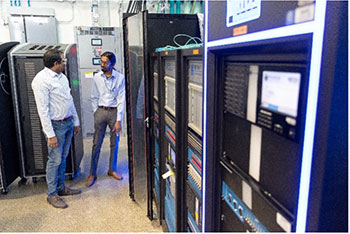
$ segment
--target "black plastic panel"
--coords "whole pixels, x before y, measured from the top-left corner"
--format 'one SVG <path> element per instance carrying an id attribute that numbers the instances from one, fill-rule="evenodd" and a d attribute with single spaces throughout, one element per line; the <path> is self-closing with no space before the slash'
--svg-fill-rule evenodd
<path id="1" fill-rule="evenodd" d="M 11 84 L 9 72 L 9 67 L 7 55 L 8 51 L 13 47 L 19 43 L 17 42 L 11 42 L 7 43 L 0 44 L 0 113 L 0 132 L 3 132 L 0 135 L 0 174 L 2 178 L 0 178 L 0 188 L 6 189 L 6 187 L 14 181 L 20 174 L 20 167 L 18 149 L 18 143 L 16 135 L 16 131 L 14 113 L 12 95 Z"/>
<path id="2" fill-rule="evenodd" d="M 228 158 L 228 160 L 232 160 L 235 164 L 247 173 L 249 173 L 249 155 L 251 124 L 247 121 L 233 115 L 227 112 L 224 116 L 224 123 L 223 130 L 224 128 L 223 137 L 223 156 Z"/>

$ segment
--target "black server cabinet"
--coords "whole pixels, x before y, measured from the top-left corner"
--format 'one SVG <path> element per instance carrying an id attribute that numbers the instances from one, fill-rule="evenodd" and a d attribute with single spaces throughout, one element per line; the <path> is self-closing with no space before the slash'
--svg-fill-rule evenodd
<path id="1" fill-rule="evenodd" d="M 183 221 L 187 231 L 194 232 L 202 232 L 202 196 L 202 175 L 203 171 L 202 144 L 202 109 L 203 104 L 202 100 L 203 94 L 203 51 L 201 47 L 197 48 L 187 49 L 181 49 L 181 80 L 183 80 L 180 97 L 181 95 L 183 97 L 181 105 L 184 114 L 182 126 L 184 129 L 182 138 L 185 139 L 184 144 L 182 155 L 182 161 L 187 162 L 183 167 L 183 175 L 185 179 L 182 189 L 186 206 L 185 205 L 183 217 L 187 217 Z"/>
<path id="2" fill-rule="evenodd" d="M 176 35 L 184 33 L 197 38 L 200 34 L 198 20 L 196 15 L 153 14 L 149 14 L 147 11 L 134 15 L 124 15 L 123 23 L 124 35 L 124 48 L 126 88 L 127 119 L 129 167 L 130 197 L 137 202 L 141 203 L 147 199 L 147 214 L 150 219 L 154 218 L 152 205 L 154 200 L 157 200 L 157 191 L 159 191 L 159 203 L 158 217 L 161 223 L 164 224 L 164 196 L 166 192 L 165 182 L 162 176 L 166 171 L 162 148 L 165 132 L 165 127 L 164 123 L 165 114 L 163 114 L 165 101 L 164 96 L 164 82 L 159 78 L 161 71 L 158 74 L 158 84 L 154 84 L 154 67 L 152 54 L 156 48 L 164 47 L 168 45 L 173 45 L 173 40 Z M 158 86 L 158 100 L 154 99 L 155 86 Z M 156 161 L 157 150 L 156 147 L 158 143 L 159 149 L 159 161 Z M 137 110 L 141 108 L 143 111 L 141 115 L 137 115 Z M 177 43 L 187 43 L 183 39 Z M 143 126 L 136 128 L 138 122 Z M 162 33 L 158 32 L 162 29 Z"/>
<path id="3" fill-rule="evenodd" d="M 182 154 L 183 150 L 181 148 L 183 139 L 181 138 L 183 129 L 180 124 L 183 122 L 183 113 L 179 104 L 182 103 L 181 91 L 182 81 L 181 77 L 180 54 L 179 50 L 160 52 L 160 66 L 161 74 L 160 78 L 162 83 L 164 82 L 163 90 L 164 96 L 164 112 L 164 135 L 162 149 L 162 155 L 165 172 L 169 174 L 165 179 L 164 208 L 164 217 L 166 228 L 169 232 L 174 232 L 178 230 L 178 226 L 182 218 L 181 214 L 183 209 L 182 195 L 180 192 L 182 187 L 183 175 L 183 165 Z"/>
<path id="4" fill-rule="evenodd" d="M 9 72 L 9 65 L 7 57 L 7 54 L 10 50 L 12 48 L 18 44 L 18 42 L 9 42 L 0 44 L 0 113 L 0 127 L 2 134 L 0 134 L 0 185 L 1 193 L 5 194 L 5 193 L 9 192 L 7 188 L 14 180 L 20 176 L 20 167 L 18 149 L 18 144 L 16 134 L 15 121 L 13 108 L 12 95 Z"/>
<path id="5" fill-rule="evenodd" d="M 150 107 L 153 114 L 151 118 L 152 129 L 151 134 L 151 148 L 153 175 L 152 185 L 153 193 L 153 197 L 156 204 L 157 211 L 160 212 L 158 216 L 162 216 L 161 209 L 161 190 L 160 192 L 162 178 L 160 172 L 164 171 L 161 158 L 162 152 L 162 148 L 164 137 L 164 107 L 164 96 L 160 90 L 163 90 L 164 82 L 161 83 L 160 74 L 160 60 L 159 53 L 154 52 L 151 56 L 151 76 L 153 79 L 150 84 L 151 88 L 151 96 L 152 98 Z"/>
<path id="6" fill-rule="evenodd" d="M 159 120 L 160 124 L 160 128 L 163 133 L 159 133 L 160 141 L 160 163 L 163 164 L 165 178 L 164 180 L 165 192 L 162 193 L 164 202 L 161 207 L 164 212 L 164 228 L 170 232 L 179 231 L 185 231 L 200 232 L 202 223 L 202 193 L 201 189 L 202 183 L 202 114 L 202 48 L 195 48 L 193 49 L 183 49 L 166 51 L 155 53 L 153 57 L 157 57 L 160 74 L 158 82 L 159 91 L 154 91 L 158 93 L 160 98 L 159 102 L 163 103 L 155 113 L 160 113 Z M 154 102 L 155 109 L 158 108 L 157 102 Z"/>
<path id="7" fill-rule="evenodd" d="M 21 167 L 21 176 L 24 178 L 32 177 L 34 183 L 38 177 L 46 176 L 47 149 L 47 145 L 44 133 L 43 134 L 39 116 L 37 112 L 33 91 L 31 87 L 31 83 L 36 74 L 44 68 L 43 61 L 43 55 L 48 49 L 55 48 L 62 50 L 67 58 L 67 63 L 65 73 L 70 83 L 71 90 L 78 116 L 81 117 L 80 108 L 79 77 L 77 70 L 76 47 L 74 44 L 70 45 L 60 44 L 21 44 L 12 49 L 8 55 L 10 63 L 11 77 L 11 85 L 14 99 L 13 99 L 16 123 L 17 137 L 19 143 L 19 147 Z M 67 159 L 67 165 L 66 172 L 71 178 L 79 174 L 80 169 L 79 167 L 84 153 L 83 146 L 82 135 L 73 136 L 70 152 Z"/>
<path id="8" fill-rule="evenodd" d="M 232 232 L 255 231 L 261 232 L 272 231 L 282 232 L 307 231 L 348 231 L 348 193 L 346 189 L 348 178 L 347 133 L 347 106 L 348 96 L 346 88 L 348 83 L 347 61 L 347 31 L 341 29 L 347 20 L 347 2 L 311 2 L 302 4 L 298 1 L 282 2 L 253 1 L 241 6 L 255 12 L 254 18 L 244 16 L 232 15 L 226 8 L 230 6 L 216 1 L 207 4 L 209 34 L 206 55 L 208 60 L 206 77 L 207 85 L 207 138 L 205 147 L 207 152 L 206 217 L 206 231 L 228 231 Z M 298 13 L 308 11 L 308 17 L 302 17 Z M 301 33 L 295 33 L 292 28 L 306 30 Z M 311 117 L 316 105 L 315 122 Z M 313 123 L 316 130 L 310 134 Z M 310 178 L 310 185 L 303 183 Z M 324 35 L 320 34 L 324 23 Z M 315 56 L 321 50 L 322 54 Z"/>

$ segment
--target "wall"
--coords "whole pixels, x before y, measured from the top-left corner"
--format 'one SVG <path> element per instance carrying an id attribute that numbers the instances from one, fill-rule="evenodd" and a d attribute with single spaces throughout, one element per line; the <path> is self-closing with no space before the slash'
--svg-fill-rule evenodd
<path id="1" fill-rule="evenodd" d="M 91 1 L 87 0 L 44 0 L 30 0 L 30 8 L 51 8 L 55 10 L 55 15 L 57 22 L 57 30 L 59 43 L 72 43 L 75 41 L 74 36 L 74 26 L 93 26 L 91 12 Z M 121 20 L 123 9 L 126 9 L 128 2 L 127 0 L 93 0 L 98 3 L 99 21 L 99 26 L 103 26 L 122 27 L 122 20 Z M 8 8 L 19 8 L 28 9 L 28 1 L 21 1 L 21 6 L 10 6 L 10 0 L 0 0 L 0 42 L 5 42 L 10 41 L 10 37 L 8 23 Z M 14 5 L 14 0 L 12 2 Z"/>

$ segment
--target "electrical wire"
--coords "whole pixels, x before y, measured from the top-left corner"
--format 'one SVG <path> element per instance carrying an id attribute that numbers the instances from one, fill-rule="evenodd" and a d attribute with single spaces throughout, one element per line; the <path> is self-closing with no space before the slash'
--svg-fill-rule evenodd
<path id="1" fill-rule="evenodd" d="M 202 40 L 198 37 L 193 37 L 189 35 L 185 34 L 178 34 L 174 36 L 173 41 L 176 46 L 174 46 L 168 45 L 164 47 L 158 48 L 155 51 L 157 52 L 171 50 L 182 49 L 199 47 L 203 46 Z M 185 37 L 189 38 L 184 45 L 179 44 L 176 40 L 179 37 Z M 191 42 L 195 42 L 191 44 L 190 44 Z"/>
<path id="2" fill-rule="evenodd" d="M 173 40 L 174 44 L 178 46 L 179 47 L 185 46 L 189 44 L 188 43 L 192 41 L 196 44 L 200 44 L 195 40 L 198 40 L 201 44 L 202 42 L 202 40 L 201 39 L 197 37 L 193 37 L 189 35 L 185 34 L 178 34 L 174 36 Z M 184 44 L 186 45 L 180 45 L 180 44 L 176 42 L 176 39 L 179 37 L 187 37 L 190 39 Z"/>
<path id="3" fill-rule="evenodd" d="M 130 0 L 128 6 L 127 11 L 125 12 L 130 13 L 130 9 L 132 1 Z"/>
<path id="4" fill-rule="evenodd" d="M 190 14 L 193 14 L 196 3 L 196 0 L 194 0 L 192 4 L 192 8 L 190 12 L 192 13 Z"/>

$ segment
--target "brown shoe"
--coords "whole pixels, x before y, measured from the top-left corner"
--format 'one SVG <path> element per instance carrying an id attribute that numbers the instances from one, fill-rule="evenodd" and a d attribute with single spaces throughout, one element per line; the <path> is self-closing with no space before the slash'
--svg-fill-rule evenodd
<path id="1" fill-rule="evenodd" d="M 86 181 L 85 185 L 88 187 L 92 186 L 95 182 L 97 178 L 97 176 L 91 175 L 90 174 Z"/>
<path id="2" fill-rule="evenodd" d="M 124 178 L 120 175 L 122 174 L 117 173 L 114 171 L 109 170 L 107 174 L 109 175 L 107 176 L 110 176 L 117 180 L 121 180 Z"/>

